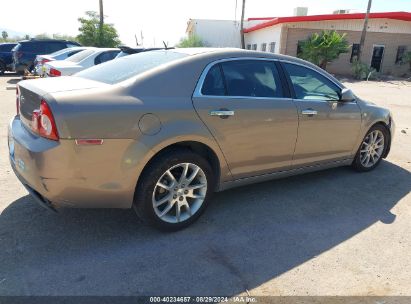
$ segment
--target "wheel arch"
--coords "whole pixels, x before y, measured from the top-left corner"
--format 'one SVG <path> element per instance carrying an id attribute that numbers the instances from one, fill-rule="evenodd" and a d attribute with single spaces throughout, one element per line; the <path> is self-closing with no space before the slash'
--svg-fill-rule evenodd
<path id="1" fill-rule="evenodd" d="M 231 177 L 228 167 L 223 156 L 221 152 L 214 147 L 209 144 L 197 139 L 182 139 L 177 141 L 164 143 L 160 144 L 152 151 L 153 153 L 143 166 L 139 175 L 137 178 L 134 196 L 136 192 L 142 179 L 141 178 L 148 169 L 155 159 L 166 153 L 171 150 L 180 149 L 186 149 L 198 154 L 208 161 L 215 175 L 214 174 L 215 185 L 213 185 L 214 191 L 218 191 L 220 187 L 220 183 L 225 180 L 229 176 Z"/>
<path id="2" fill-rule="evenodd" d="M 391 145 L 391 141 L 392 137 L 390 125 L 391 125 L 391 117 L 388 123 L 388 124 L 384 121 L 382 120 L 378 121 L 371 125 L 371 127 L 367 130 L 369 130 L 375 126 L 379 125 L 383 127 L 387 132 L 388 136 L 388 144 L 382 156 L 382 158 L 386 158 L 388 155 L 390 151 Z"/>

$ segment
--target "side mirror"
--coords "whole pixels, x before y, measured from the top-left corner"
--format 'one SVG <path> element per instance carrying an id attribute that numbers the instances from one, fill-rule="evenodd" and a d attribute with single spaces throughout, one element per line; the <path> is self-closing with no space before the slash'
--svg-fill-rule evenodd
<path id="1" fill-rule="evenodd" d="M 344 88 L 343 90 L 342 88 L 340 100 L 342 102 L 347 102 L 354 101 L 356 98 L 352 91 L 350 89 Z"/>

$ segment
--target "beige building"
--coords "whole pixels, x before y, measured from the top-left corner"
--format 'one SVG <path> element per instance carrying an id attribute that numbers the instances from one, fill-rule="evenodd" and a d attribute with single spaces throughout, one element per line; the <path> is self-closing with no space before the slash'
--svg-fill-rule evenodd
<path id="1" fill-rule="evenodd" d="M 352 74 L 350 63 L 356 55 L 364 21 L 365 14 L 361 13 L 347 14 L 337 10 L 337 13 L 328 15 L 309 15 L 286 17 L 281 17 L 262 20 L 258 24 L 245 28 L 245 40 L 247 48 L 256 50 L 297 56 L 299 42 L 308 38 L 311 34 L 325 30 L 335 30 L 341 33 L 347 33 L 346 37 L 351 46 L 350 53 L 341 54 L 339 58 L 328 65 L 327 70 L 332 73 L 346 75 Z M 362 54 L 362 61 L 373 67 L 381 73 L 400 76 L 410 72 L 408 64 L 402 64 L 400 59 L 404 53 L 411 50 L 411 12 L 387 12 L 385 13 L 371 13 L 364 48 Z"/>

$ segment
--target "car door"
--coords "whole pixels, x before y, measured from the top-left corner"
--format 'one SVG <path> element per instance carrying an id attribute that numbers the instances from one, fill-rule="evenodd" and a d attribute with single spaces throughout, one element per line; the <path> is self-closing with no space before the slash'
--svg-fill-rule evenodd
<path id="1" fill-rule="evenodd" d="M 359 134 L 361 122 L 361 112 L 359 107 L 355 101 L 349 102 L 344 102 L 340 101 L 341 89 L 336 83 L 326 76 L 309 67 L 294 63 L 283 63 L 286 72 L 292 88 L 298 110 L 299 121 L 298 136 L 293 161 L 293 166 L 299 166 L 345 159 L 350 158 Z"/>
<path id="2" fill-rule="evenodd" d="M 234 178 L 240 178 L 268 173 L 279 170 L 284 170 L 290 167 L 297 135 L 298 121 L 298 116 L 296 107 L 280 77 L 281 73 L 274 61 L 253 59 L 232 59 L 208 65 L 201 77 L 193 97 L 193 104 L 199 116 L 211 132 L 223 151 Z"/>

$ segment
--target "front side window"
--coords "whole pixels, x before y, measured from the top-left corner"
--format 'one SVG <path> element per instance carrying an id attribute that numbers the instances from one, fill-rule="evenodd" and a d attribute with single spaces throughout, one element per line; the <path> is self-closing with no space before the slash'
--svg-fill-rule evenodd
<path id="1" fill-rule="evenodd" d="M 324 76 L 317 72 L 311 69 L 298 65 L 287 63 L 285 64 L 286 69 L 291 79 L 296 97 L 297 99 L 308 100 L 316 100 L 325 101 L 334 100 L 338 101 L 340 98 L 340 88 L 335 84 Z"/>
<path id="2" fill-rule="evenodd" d="M 203 95 L 214 96 L 221 96 L 225 95 L 225 89 L 223 79 L 221 72 L 220 65 L 216 63 L 209 71 L 203 83 L 203 84 L 201 92 Z"/>
<path id="3" fill-rule="evenodd" d="M 228 96 L 262 97 L 267 97 L 271 98 L 276 97 L 283 97 L 283 93 L 281 85 L 281 81 L 278 72 L 274 63 L 270 61 L 256 60 L 233 60 L 235 61 L 223 62 L 221 65 L 225 81 L 227 93 Z"/>

